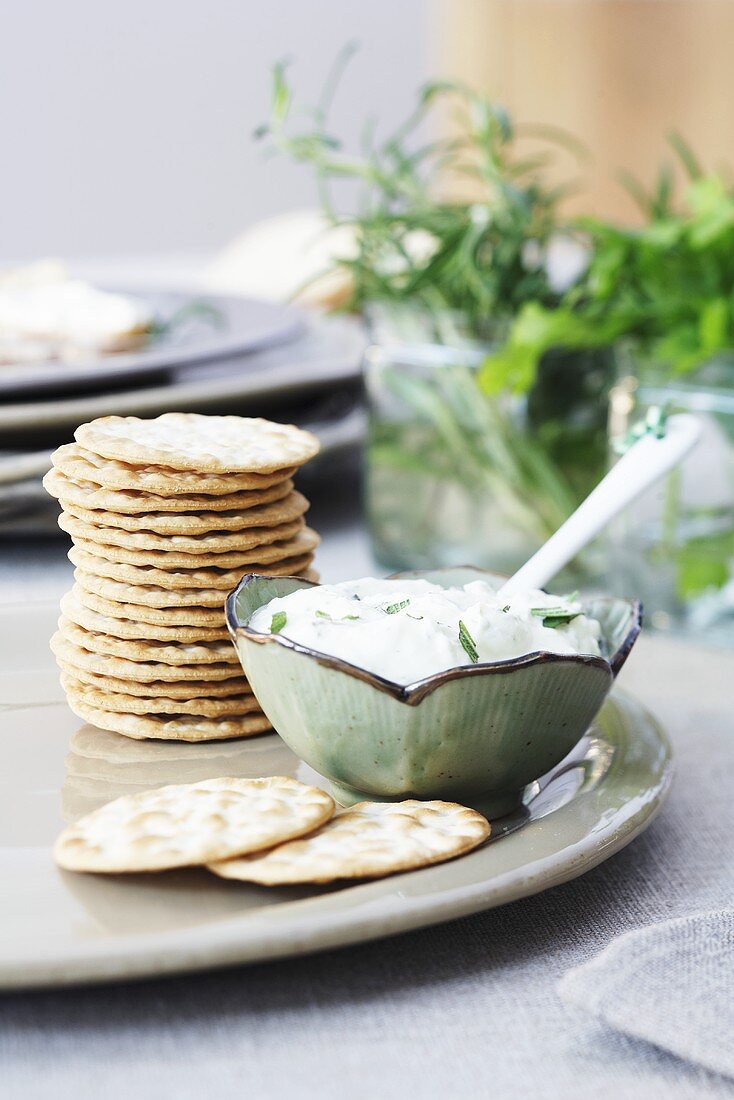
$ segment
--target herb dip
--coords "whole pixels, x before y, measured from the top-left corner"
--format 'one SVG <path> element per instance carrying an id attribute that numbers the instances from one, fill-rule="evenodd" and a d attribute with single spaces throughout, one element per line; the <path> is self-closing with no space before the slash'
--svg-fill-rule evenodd
<path id="1" fill-rule="evenodd" d="M 425 580 L 382 580 L 367 578 L 338 584 L 308 587 L 270 601 L 251 616 L 248 626 L 261 633 L 275 633 L 322 653 L 334 656 L 399 684 L 409 684 L 446 669 L 479 663 L 506 660 L 541 650 L 561 654 L 599 654 L 600 624 L 586 615 L 574 597 L 559 597 L 534 589 L 503 598 L 486 581 L 473 581 L 460 587 L 444 588 Z"/>

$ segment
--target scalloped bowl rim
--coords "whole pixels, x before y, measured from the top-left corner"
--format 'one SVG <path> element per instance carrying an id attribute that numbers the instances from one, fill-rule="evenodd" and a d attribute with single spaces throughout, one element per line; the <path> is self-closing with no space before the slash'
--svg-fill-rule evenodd
<path id="1" fill-rule="evenodd" d="M 614 679 L 626 660 L 640 632 L 642 624 L 642 605 L 639 600 L 620 597 L 597 597 L 598 602 L 616 602 L 626 604 L 631 612 L 631 625 L 623 639 L 609 659 L 591 654 L 560 654 L 544 650 L 539 650 L 513 658 L 446 669 L 407 684 L 398 683 L 331 654 L 327 654 L 281 635 L 256 631 L 240 620 L 236 606 L 240 592 L 256 581 L 265 580 L 274 583 L 293 580 L 304 587 L 320 587 L 320 583 L 293 576 L 272 576 L 256 573 L 249 573 L 244 575 L 234 590 L 229 593 L 225 605 L 227 626 L 234 642 L 239 635 L 258 644 L 272 643 L 311 658 L 321 665 L 338 670 L 353 678 L 361 680 L 405 703 L 415 705 L 443 684 L 458 679 L 513 671 L 541 664 L 574 664 L 608 671 Z M 388 579 L 408 578 L 417 573 L 442 572 L 439 568 L 432 570 L 405 571 L 391 575 Z M 454 566 L 445 569 L 465 569 L 484 575 L 498 577 L 497 573 L 474 566 Z"/>

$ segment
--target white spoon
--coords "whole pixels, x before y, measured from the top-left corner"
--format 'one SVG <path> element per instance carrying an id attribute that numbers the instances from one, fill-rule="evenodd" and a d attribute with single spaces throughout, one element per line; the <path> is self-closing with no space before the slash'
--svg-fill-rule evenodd
<path id="1" fill-rule="evenodd" d="M 697 443 L 701 433 L 701 424 L 691 414 L 677 414 L 667 420 L 664 438 L 659 439 L 648 434 L 636 441 L 578 508 L 548 540 L 498 591 L 504 597 L 521 590 L 542 588 L 621 511 L 682 460 Z"/>

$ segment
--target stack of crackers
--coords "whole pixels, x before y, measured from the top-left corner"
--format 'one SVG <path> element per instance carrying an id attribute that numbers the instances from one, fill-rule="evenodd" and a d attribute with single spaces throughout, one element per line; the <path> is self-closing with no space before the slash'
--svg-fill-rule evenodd
<path id="1" fill-rule="evenodd" d="M 293 426 L 231 416 L 168 413 L 152 420 L 108 416 L 77 428 L 74 443 L 58 448 L 43 485 L 63 506 L 58 525 L 72 536 L 75 584 L 62 600 L 59 629 L 51 641 L 69 703 L 76 714 L 97 727 L 134 737 L 202 741 L 247 736 L 270 728 L 244 676 L 225 627 L 224 600 L 246 572 L 312 577 L 310 568 L 319 538 L 304 522 L 308 501 L 293 488 L 292 474 L 319 450 L 315 436 Z"/>

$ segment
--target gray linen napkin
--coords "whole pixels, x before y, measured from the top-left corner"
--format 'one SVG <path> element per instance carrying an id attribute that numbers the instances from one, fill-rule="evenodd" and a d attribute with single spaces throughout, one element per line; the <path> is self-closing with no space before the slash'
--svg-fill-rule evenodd
<path id="1" fill-rule="evenodd" d="M 591 960 L 569 971 L 559 982 L 558 990 L 563 1001 L 590 1012 L 598 1021 L 629 1036 L 642 1039 L 681 1058 L 727 1076 L 734 1077 L 734 909 L 726 909 L 663 922 L 622 935 Z"/>

